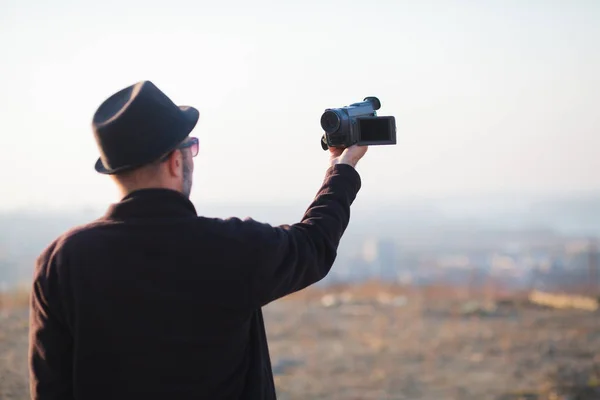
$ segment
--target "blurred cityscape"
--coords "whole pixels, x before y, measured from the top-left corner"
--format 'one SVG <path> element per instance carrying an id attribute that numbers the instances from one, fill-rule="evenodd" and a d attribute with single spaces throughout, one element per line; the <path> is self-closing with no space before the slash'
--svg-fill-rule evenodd
<path id="1" fill-rule="evenodd" d="M 329 275 L 318 285 L 329 285 L 333 283 L 355 283 L 375 279 L 407 285 L 419 286 L 442 284 L 466 288 L 485 287 L 495 291 L 540 289 L 593 294 L 598 292 L 598 245 L 596 237 L 600 237 L 600 197 L 589 196 L 557 199 L 533 199 L 516 201 L 508 198 L 448 199 L 441 201 L 398 202 L 392 205 L 370 206 L 357 202 L 352 210 L 351 222 L 341 243 L 335 265 Z M 91 220 L 102 214 L 102 209 L 60 213 L 16 212 L 0 214 L 0 290 L 29 282 L 35 258 L 52 239 L 69 228 Z M 275 206 L 241 205 L 216 205 L 196 204 L 200 214 L 225 218 L 232 215 L 242 218 L 247 216 L 273 224 L 297 222 L 307 205 L 292 204 Z"/>

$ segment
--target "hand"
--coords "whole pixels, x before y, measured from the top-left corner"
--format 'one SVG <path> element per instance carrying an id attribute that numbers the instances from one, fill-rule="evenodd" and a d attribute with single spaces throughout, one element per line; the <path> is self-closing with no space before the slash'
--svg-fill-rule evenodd
<path id="1" fill-rule="evenodd" d="M 364 156 L 368 149 L 368 146 L 354 145 L 344 149 L 329 147 L 330 157 L 330 165 L 332 166 L 338 164 L 347 164 L 355 167 L 360 159 Z"/>

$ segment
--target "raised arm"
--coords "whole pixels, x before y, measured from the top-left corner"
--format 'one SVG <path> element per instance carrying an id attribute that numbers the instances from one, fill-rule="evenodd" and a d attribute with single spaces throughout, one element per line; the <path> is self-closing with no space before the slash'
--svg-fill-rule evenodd
<path id="1" fill-rule="evenodd" d="M 246 234 L 252 246 L 248 260 L 250 264 L 253 306 L 262 306 L 274 300 L 302 289 L 323 279 L 329 272 L 335 260 L 341 238 L 348 225 L 350 216 L 350 208 L 361 186 L 361 179 L 355 168 L 356 164 L 368 149 L 364 147 L 354 146 L 344 151 L 333 149 L 331 163 L 319 192 L 299 223 L 274 227 L 249 220 L 245 221 Z"/>

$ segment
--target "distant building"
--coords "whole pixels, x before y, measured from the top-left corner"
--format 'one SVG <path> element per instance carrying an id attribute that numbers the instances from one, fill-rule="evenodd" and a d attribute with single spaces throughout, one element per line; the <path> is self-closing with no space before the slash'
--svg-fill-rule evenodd
<path id="1" fill-rule="evenodd" d="M 376 277 L 382 280 L 390 280 L 397 281 L 399 277 L 398 274 L 396 247 L 395 243 L 389 239 L 369 239 L 363 244 L 362 259 L 369 264 L 372 272 L 372 276 Z"/>

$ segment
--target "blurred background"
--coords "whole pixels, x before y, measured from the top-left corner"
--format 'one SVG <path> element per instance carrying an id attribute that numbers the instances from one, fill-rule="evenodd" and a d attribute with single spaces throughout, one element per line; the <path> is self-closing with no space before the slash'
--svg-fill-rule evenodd
<path id="1" fill-rule="evenodd" d="M 101 216 L 110 203 L 120 200 L 110 180 L 93 171 L 98 152 L 91 131 L 91 118 L 98 105 L 113 92 L 141 80 L 151 80 L 178 104 L 198 107 L 202 116 L 193 134 L 201 139 L 191 198 L 200 215 L 215 217 L 246 216 L 273 224 L 298 222 L 321 184 L 329 157 L 320 147 L 320 116 L 325 108 L 344 106 L 374 95 L 383 102 L 378 114 L 396 116 L 398 145 L 372 147 L 358 167 L 363 183 L 334 267 L 327 278 L 314 287 L 265 307 L 278 394 L 283 399 L 600 399 L 600 349 L 598 238 L 600 234 L 600 108 L 600 1 L 550 1 L 313 1 L 109 1 L 99 2 L 0 0 L 0 185 L 0 399 L 28 399 L 26 355 L 28 287 L 35 258 L 59 233 Z"/>

